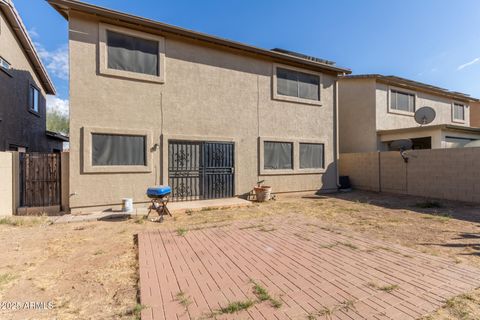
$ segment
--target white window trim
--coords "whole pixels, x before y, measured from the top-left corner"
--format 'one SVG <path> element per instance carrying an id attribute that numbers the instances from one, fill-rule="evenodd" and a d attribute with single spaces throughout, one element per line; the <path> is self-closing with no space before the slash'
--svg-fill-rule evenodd
<path id="1" fill-rule="evenodd" d="M 417 106 L 418 96 L 416 92 L 411 90 L 406 89 L 397 87 L 389 86 L 388 88 L 387 101 L 388 109 L 388 113 L 401 115 L 410 116 L 414 116 L 416 109 L 417 111 Z M 396 109 L 393 109 L 391 105 L 391 97 L 392 91 L 396 91 L 408 94 L 410 94 L 414 96 L 414 112 L 405 111 Z"/>
<path id="2" fill-rule="evenodd" d="M 143 173 L 152 172 L 152 154 L 151 149 L 153 145 L 152 134 L 151 130 L 131 130 L 114 128 L 84 127 L 82 136 L 83 142 L 83 173 Z M 145 155 L 146 165 L 123 165 L 101 166 L 94 166 L 92 163 L 92 134 L 106 134 L 129 135 L 134 135 L 145 136 L 146 145 L 145 146 Z"/>
<path id="3" fill-rule="evenodd" d="M 451 108 L 451 112 L 452 122 L 457 123 L 465 124 L 466 123 L 467 113 L 466 115 L 467 104 L 463 102 L 457 101 L 452 101 Z M 459 119 L 455 118 L 455 114 L 454 110 L 455 108 L 455 104 L 463 105 L 464 111 L 464 119 Z"/>
<path id="4" fill-rule="evenodd" d="M 324 155 L 323 153 L 324 161 L 324 167 L 328 165 L 327 156 L 328 145 L 326 139 L 323 140 L 319 139 L 299 139 L 272 137 L 261 137 L 258 139 L 259 143 L 259 176 L 280 175 L 290 175 L 313 174 L 321 174 L 326 172 L 326 168 L 308 168 L 300 169 L 300 143 L 305 143 L 324 144 Z M 293 160 L 293 169 L 264 169 L 264 142 L 277 142 L 292 143 L 293 149 L 292 162 Z"/>
<path id="5" fill-rule="evenodd" d="M 291 102 L 313 105 L 322 106 L 322 74 L 314 71 L 294 67 L 286 65 L 278 64 L 274 63 L 272 71 L 272 96 L 274 100 L 286 101 Z M 289 70 L 296 71 L 317 76 L 319 77 L 319 100 L 313 100 L 283 95 L 277 93 L 277 68 L 287 69 Z"/>
<path id="6" fill-rule="evenodd" d="M 11 69 L 11 65 L 7 60 L 0 56 L 0 67 L 6 70 L 10 70 Z"/>
<path id="7" fill-rule="evenodd" d="M 122 27 L 103 23 L 99 23 L 99 73 L 103 75 L 111 76 L 129 79 L 133 79 L 164 84 L 166 75 L 165 64 L 165 38 L 160 36 L 143 32 Z M 107 30 L 148 40 L 158 41 L 158 56 L 158 76 L 108 68 Z"/>

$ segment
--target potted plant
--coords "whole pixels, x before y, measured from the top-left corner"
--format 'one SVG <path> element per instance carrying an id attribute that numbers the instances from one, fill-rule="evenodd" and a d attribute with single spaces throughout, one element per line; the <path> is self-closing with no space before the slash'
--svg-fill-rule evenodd
<path id="1" fill-rule="evenodd" d="M 254 187 L 254 191 L 256 196 L 256 200 L 259 202 L 264 202 L 270 200 L 272 187 L 263 185 L 264 180 L 262 180 L 257 182 L 257 186 Z"/>

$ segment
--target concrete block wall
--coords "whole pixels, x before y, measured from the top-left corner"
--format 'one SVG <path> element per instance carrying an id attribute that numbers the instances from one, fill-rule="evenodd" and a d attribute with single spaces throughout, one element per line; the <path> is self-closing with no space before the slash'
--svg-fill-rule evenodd
<path id="1" fill-rule="evenodd" d="M 379 152 L 370 152 L 368 153 L 344 153 L 340 154 L 339 169 L 340 175 L 345 175 L 350 177 L 350 181 L 353 187 L 364 190 L 380 192 L 379 175 Z"/>
<path id="2" fill-rule="evenodd" d="M 480 148 L 458 148 L 452 149 L 414 150 L 405 152 L 409 160 L 405 163 L 398 152 L 384 152 L 340 154 L 340 161 L 339 165 L 340 175 L 349 175 L 352 187 L 363 190 L 379 191 L 442 199 L 480 203 L 480 154 Z"/>

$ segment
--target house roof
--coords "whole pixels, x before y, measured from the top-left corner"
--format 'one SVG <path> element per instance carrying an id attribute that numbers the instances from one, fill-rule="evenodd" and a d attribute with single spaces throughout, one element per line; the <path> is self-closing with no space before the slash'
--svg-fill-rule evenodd
<path id="1" fill-rule="evenodd" d="M 381 130 L 377 130 L 377 134 L 382 134 L 403 133 L 415 131 L 432 130 L 445 130 L 475 134 L 480 134 L 480 128 L 461 126 L 459 125 L 442 124 L 438 125 L 429 125 L 413 127 L 395 129 Z"/>
<path id="2" fill-rule="evenodd" d="M 52 138 L 67 142 L 69 141 L 69 137 L 64 135 L 60 133 L 47 130 L 45 132 L 47 136 Z"/>
<path id="3" fill-rule="evenodd" d="M 347 74 L 352 73 L 350 69 L 335 66 L 331 61 L 310 57 L 304 55 L 294 54 L 285 50 L 281 51 L 264 49 L 198 32 L 163 23 L 145 18 L 120 12 L 78 1 L 72 0 L 47 0 L 51 6 L 59 12 L 64 18 L 68 20 L 70 10 L 82 12 L 105 18 L 113 19 L 122 23 L 130 24 L 133 27 L 146 27 L 150 28 L 174 35 L 225 47 L 231 49 L 239 50 L 238 51 L 269 58 L 288 63 L 294 63 L 312 68 L 321 69 L 338 74 Z"/>
<path id="4" fill-rule="evenodd" d="M 56 94 L 55 88 L 44 66 L 41 61 L 37 51 L 20 17 L 11 0 L 0 0 L 0 8 L 4 13 L 6 18 L 14 31 L 22 46 L 33 66 L 35 71 L 40 78 L 41 84 L 47 94 Z"/>
<path id="5" fill-rule="evenodd" d="M 340 77 L 343 79 L 375 79 L 381 82 L 411 89 L 419 89 L 431 93 L 456 99 L 463 101 L 480 101 L 479 99 L 472 97 L 468 94 L 452 91 L 439 87 L 396 76 L 391 75 L 387 76 L 378 74 L 361 74 L 359 75 L 347 75 Z"/>

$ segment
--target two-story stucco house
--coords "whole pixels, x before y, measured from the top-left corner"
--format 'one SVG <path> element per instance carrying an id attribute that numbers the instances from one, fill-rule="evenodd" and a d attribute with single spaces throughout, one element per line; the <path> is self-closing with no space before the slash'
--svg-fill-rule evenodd
<path id="1" fill-rule="evenodd" d="M 73 211 L 116 208 L 124 197 L 132 197 L 138 208 L 148 201 L 144 193 L 149 185 L 171 184 L 174 199 L 205 199 L 248 194 L 261 179 L 276 192 L 312 191 L 329 192 L 337 190 L 336 91 L 337 76 L 351 72 L 327 61 L 280 50 L 266 50 L 87 4 L 68 0 L 49 0 L 50 4 L 69 21 L 70 80 L 70 206 Z"/>
<path id="2" fill-rule="evenodd" d="M 0 0 L 0 151 L 43 152 L 62 151 L 62 145 L 66 138 L 46 130 L 46 94 L 55 94 L 55 89 L 45 69 L 40 60 L 36 50 L 17 11 L 10 0 Z"/>
<path id="3" fill-rule="evenodd" d="M 461 147 L 474 140 L 480 139 L 480 129 L 470 127 L 470 104 L 479 101 L 467 95 L 395 76 L 384 76 L 376 74 L 369 75 L 347 75 L 339 78 L 339 144 L 341 153 L 383 151 L 390 151 L 390 143 L 395 140 L 412 139 L 414 149 L 427 149 Z M 414 119 L 414 112 L 424 106 L 434 108 L 436 115 L 434 121 L 427 125 L 420 125 Z"/>

